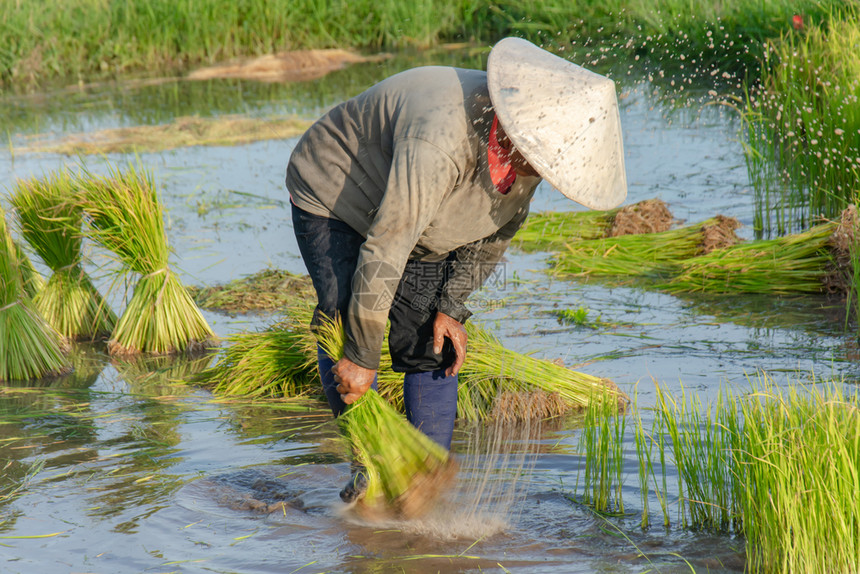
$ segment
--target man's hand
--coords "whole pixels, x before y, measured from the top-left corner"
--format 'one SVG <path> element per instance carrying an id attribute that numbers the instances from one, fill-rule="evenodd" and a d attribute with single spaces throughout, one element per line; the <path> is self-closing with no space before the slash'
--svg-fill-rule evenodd
<path id="1" fill-rule="evenodd" d="M 338 384 L 336 388 L 345 404 L 351 404 L 360 398 L 371 386 L 374 381 L 376 374 L 376 370 L 364 368 L 345 357 L 337 362 L 332 368 L 334 379 Z"/>
<path id="2" fill-rule="evenodd" d="M 466 331 L 462 323 L 443 313 L 437 312 L 434 322 L 433 328 L 434 338 L 434 353 L 439 354 L 442 352 L 445 337 L 452 341 L 456 356 L 455 363 L 446 370 L 446 376 L 456 375 L 459 371 L 463 364 L 465 359 L 468 339 Z"/>

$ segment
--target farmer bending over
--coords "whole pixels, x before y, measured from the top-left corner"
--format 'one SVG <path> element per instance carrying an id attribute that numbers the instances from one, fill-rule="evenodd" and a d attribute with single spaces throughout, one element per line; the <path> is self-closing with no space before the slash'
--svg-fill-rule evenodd
<path id="1" fill-rule="evenodd" d="M 422 67 L 398 73 L 330 110 L 305 133 L 293 151 L 286 171 L 295 235 L 318 298 L 313 321 L 317 325 L 327 317 L 341 317 L 346 330 L 345 356 L 336 362 L 319 350 L 319 370 L 325 394 L 336 417 L 375 383 L 386 323 L 390 320 L 389 347 L 394 371 L 404 373 L 405 412 L 410 422 L 440 444 L 450 448 L 457 407 L 457 374 L 466 359 L 467 337 L 463 324 L 471 314 L 463 302 L 489 277 L 527 215 L 534 190 L 542 178 L 571 199 L 593 209 L 609 209 L 621 203 L 627 194 L 615 84 L 518 38 L 507 38 L 497 43 L 490 52 L 486 72 L 448 67 Z M 340 494 L 348 502 L 363 494 L 355 476 Z"/>

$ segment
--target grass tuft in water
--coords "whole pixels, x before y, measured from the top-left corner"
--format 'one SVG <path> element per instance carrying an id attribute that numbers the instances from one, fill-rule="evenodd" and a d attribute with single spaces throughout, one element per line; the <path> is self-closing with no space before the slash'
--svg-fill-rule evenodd
<path id="1" fill-rule="evenodd" d="M 65 354 L 59 333 L 40 315 L 26 295 L 21 279 L 16 247 L 6 225 L 5 212 L 0 208 L 0 381 L 39 379 L 69 372 L 71 366 Z"/>
<path id="2" fill-rule="evenodd" d="M 860 174 L 860 52 L 857 48 L 860 38 L 857 5 L 850 4 L 834 9 L 826 19 L 803 18 L 797 30 L 788 30 L 766 44 L 761 81 L 748 92 L 743 114 L 747 128 L 747 164 L 756 192 L 756 232 L 764 235 L 783 234 L 801 229 L 819 217 L 833 218 L 854 201 Z"/>
<path id="3" fill-rule="evenodd" d="M 214 334 L 168 262 L 170 251 L 165 233 L 162 209 L 150 174 L 130 164 L 124 172 L 112 167 L 107 177 L 90 176 L 81 179 L 83 206 L 89 227 L 89 235 L 94 241 L 115 254 L 126 273 L 135 273 L 140 275 L 131 298 L 116 326 L 109 342 L 109 349 L 112 354 L 169 354 L 201 349 Z"/>
<path id="4" fill-rule="evenodd" d="M 219 395 L 248 397 L 289 398 L 312 394 L 322 395 L 317 368 L 317 342 L 309 327 L 314 306 L 305 300 L 293 300 L 287 307 L 287 313 L 284 319 L 264 331 L 235 334 L 225 339 L 227 346 L 218 357 L 215 363 L 189 379 L 189 382 L 207 387 Z"/>
<path id="5" fill-rule="evenodd" d="M 860 399 L 856 390 L 844 383 L 791 380 L 787 386 L 779 386 L 764 373 L 749 381 L 749 391 L 741 394 L 724 385 L 714 402 L 704 405 L 697 395 L 682 388 L 679 396 L 656 384 L 657 398 L 652 429 L 647 434 L 640 415 L 633 418 L 644 514 L 648 513 L 647 497 L 652 488 L 661 505 L 665 523 L 668 527 L 666 468 L 677 470 L 678 521 L 684 528 L 742 535 L 746 538 L 747 565 L 751 572 L 855 572 L 860 570 L 860 508 L 857 503 L 860 486 Z M 585 486 L 589 504 L 606 509 L 613 486 L 612 462 L 623 455 L 613 451 L 621 434 L 617 418 L 599 417 L 582 432 L 587 467 L 595 468 Z M 655 456 L 659 456 L 660 475 L 655 470 Z M 643 527 L 650 523 L 650 516 L 642 516 Z"/>
<path id="6" fill-rule="evenodd" d="M 82 210 L 76 198 L 77 189 L 72 176 L 68 171 L 62 170 L 38 179 L 18 180 L 13 189 L 11 201 L 16 211 L 22 235 L 52 272 L 47 284 L 33 298 L 34 306 L 62 336 L 71 339 L 93 339 L 109 335 L 115 326 L 116 316 L 104 300 L 83 268 L 82 241 Z"/>
<path id="7" fill-rule="evenodd" d="M 232 281 L 227 284 L 209 287 L 189 287 L 188 291 L 197 304 L 202 308 L 213 309 L 226 312 L 271 311 L 282 309 L 299 298 L 307 298 L 314 294 L 310 277 L 275 269 L 267 269 L 246 277 Z"/>

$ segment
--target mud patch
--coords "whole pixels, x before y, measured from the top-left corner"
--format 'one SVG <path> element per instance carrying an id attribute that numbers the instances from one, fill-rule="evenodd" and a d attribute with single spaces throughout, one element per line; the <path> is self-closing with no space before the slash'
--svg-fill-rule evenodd
<path id="1" fill-rule="evenodd" d="M 109 129 L 83 134 L 75 134 L 59 139 L 54 139 L 41 135 L 34 136 L 28 145 L 14 150 L 23 153 L 43 152 L 70 155 L 84 155 L 114 153 L 153 152 L 184 147 L 205 145 L 214 146 L 237 145 L 272 139 L 287 139 L 300 135 L 310 126 L 310 122 L 293 118 L 277 118 L 261 119 L 233 115 L 216 118 L 181 117 L 168 124 Z"/>
<path id="2" fill-rule="evenodd" d="M 643 201 L 621 208 L 616 214 L 606 234 L 607 237 L 616 237 L 624 235 L 629 235 L 660 232 L 668 230 L 674 222 L 674 218 L 666 203 L 656 198 Z"/>
<path id="3" fill-rule="evenodd" d="M 203 308 L 230 313 L 240 313 L 254 311 L 271 311 L 282 309 L 290 302 L 298 298 L 312 300 L 314 295 L 313 287 L 309 276 L 296 274 L 276 269 L 267 269 L 247 277 L 235 280 L 223 285 L 204 287 L 189 287 L 188 291 L 197 305 Z"/>
<path id="4" fill-rule="evenodd" d="M 231 79 L 254 80 L 264 82 L 299 82 L 317 79 L 352 64 L 382 61 L 392 56 L 388 54 L 365 56 L 350 51 L 338 49 L 327 49 L 323 50 L 300 50 L 266 55 L 251 59 L 245 59 L 195 70 L 186 77 L 190 80 Z"/>
<path id="5" fill-rule="evenodd" d="M 298 481 L 282 478 L 276 473 L 256 469 L 243 469 L 195 481 L 195 490 L 204 493 L 203 497 L 208 498 L 219 507 L 238 512 L 245 512 L 262 515 L 277 513 L 283 514 L 293 511 L 307 512 L 309 510 L 303 498 L 305 490 Z"/>
<path id="6" fill-rule="evenodd" d="M 715 216 L 716 223 L 703 226 L 702 231 L 702 242 L 700 246 L 701 254 L 707 254 L 713 251 L 731 246 L 740 242 L 740 238 L 736 235 L 735 230 L 741 227 L 740 223 L 736 218 L 720 215 Z"/>

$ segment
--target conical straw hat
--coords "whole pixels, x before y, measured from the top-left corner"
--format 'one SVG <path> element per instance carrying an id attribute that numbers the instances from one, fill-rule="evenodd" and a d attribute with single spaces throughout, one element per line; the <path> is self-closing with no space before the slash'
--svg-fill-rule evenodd
<path id="1" fill-rule="evenodd" d="M 507 38 L 498 42 L 491 50 L 487 66 L 489 93 L 497 115 L 505 131 L 521 154 L 544 179 L 568 198 L 592 209 L 610 209 L 622 203 L 627 193 L 620 119 L 614 82 L 546 51 L 523 39 Z"/>

